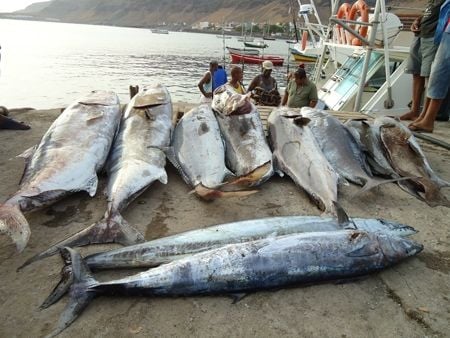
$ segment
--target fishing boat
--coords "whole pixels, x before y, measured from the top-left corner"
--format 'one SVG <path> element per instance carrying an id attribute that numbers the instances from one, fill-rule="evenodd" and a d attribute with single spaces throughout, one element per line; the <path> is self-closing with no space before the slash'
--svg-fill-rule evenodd
<path id="1" fill-rule="evenodd" d="M 226 47 L 228 51 L 236 54 L 251 55 L 259 55 L 260 53 L 261 52 L 257 49 L 242 48 L 238 48 Z"/>
<path id="2" fill-rule="evenodd" d="M 261 40 L 262 41 L 258 41 L 250 42 L 244 41 L 244 45 L 247 47 L 256 48 L 267 48 L 268 46 L 265 42 Z"/>
<path id="3" fill-rule="evenodd" d="M 153 33 L 160 34 L 169 34 L 169 31 L 165 29 L 151 29 L 152 34 Z"/>
<path id="4" fill-rule="evenodd" d="M 298 49 L 293 48 L 289 48 L 289 50 L 291 54 L 295 61 L 304 62 L 316 62 L 318 57 L 318 55 L 316 54 L 310 54 L 303 52 L 296 50 Z"/>
<path id="5" fill-rule="evenodd" d="M 229 53 L 231 57 L 231 62 L 234 63 L 260 64 L 266 61 L 270 61 L 272 62 L 274 66 L 282 66 L 284 62 L 284 58 L 279 56 L 273 55 L 252 55 L 233 52 L 229 50 Z"/>

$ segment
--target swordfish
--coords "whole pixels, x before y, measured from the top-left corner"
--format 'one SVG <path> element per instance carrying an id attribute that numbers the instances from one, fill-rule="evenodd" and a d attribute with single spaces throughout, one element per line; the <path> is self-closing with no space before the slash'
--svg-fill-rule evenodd
<path id="1" fill-rule="evenodd" d="M 84 191 L 88 192 L 91 197 L 96 193 L 98 181 L 97 173 L 104 165 L 120 120 L 120 110 L 119 99 L 115 93 L 104 91 L 94 91 L 72 104 L 54 121 L 37 146 L 28 150 L 21 156 L 26 158 L 26 166 L 20 184 L 20 189 L 0 207 L 0 232 L 5 233 L 11 237 L 19 251 L 23 251 L 28 242 L 31 233 L 29 225 L 22 212 L 27 212 L 50 205 L 57 200 L 73 192 Z"/>
<path id="2" fill-rule="evenodd" d="M 169 147 L 172 119 L 172 106 L 170 96 L 166 88 L 160 85 L 153 85 L 146 90 L 135 95 L 128 105 L 122 118 L 120 127 L 107 162 L 106 167 L 109 178 L 106 191 L 108 203 L 106 212 L 103 218 L 89 227 L 54 245 L 45 251 L 29 259 L 23 266 L 54 254 L 63 246 L 81 246 L 98 243 L 119 243 L 123 245 L 129 245 L 145 241 L 144 237 L 124 220 L 120 213 L 125 208 L 150 185 L 158 179 L 162 184 L 167 184 L 167 174 L 165 170 L 165 159 L 164 148 Z"/>
<path id="3" fill-rule="evenodd" d="M 273 289 L 297 284 L 318 282 L 355 277 L 382 270 L 420 252 L 424 246 L 411 240 L 395 236 L 352 230 L 331 232 L 317 232 L 284 236 L 230 245 L 204 252 L 122 279 L 100 282 L 93 277 L 77 252 L 71 248 L 64 249 L 71 258 L 75 282 L 71 289 L 69 302 L 61 316 L 57 327 L 52 336 L 59 334 L 77 318 L 96 295 L 104 295 L 183 296 L 195 295 L 248 293 L 256 290 Z"/>

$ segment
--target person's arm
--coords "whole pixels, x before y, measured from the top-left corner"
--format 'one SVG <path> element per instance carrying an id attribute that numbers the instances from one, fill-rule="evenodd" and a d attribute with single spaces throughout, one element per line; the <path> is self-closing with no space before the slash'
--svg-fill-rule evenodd
<path id="1" fill-rule="evenodd" d="M 318 101 L 317 87 L 316 87 L 314 83 L 312 85 L 312 89 L 310 93 L 309 98 L 310 98 L 309 107 L 314 108 L 316 105 Z"/>
<path id="2" fill-rule="evenodd" d="M 411 25 L 410 30 L 414 33 L 416 34 L 420 32 L 420 28 L 422 17 L 423 16 L 420 16 L 415 19 Z"/>
<path id="3" fill-rule="evenodd" d="M 257 84 L 257 80 L 258 76 L 253 79 L 248 87 L 247 92 L 250 92 L 255 89 L 255 88 Z"/>
<path id="4" fill-rule="evenodd" d="M 288 84 L 285 90 L 285 92 L 282 99 L 281 105 L 284 106 L 286 105 L 288 100 L 289 94 L 288 92 L 290 87 L 291 82 L 288 82 Z"/>
<path id="5" fill-rule="evenodd" d="M 200 91 L 205 97 L 210 98 L 212 97 L 212 93 L 207 93 L 205 92 L 203 87 L 206 82 L 207 84 L 210 80 L 211 82 L 211 76 L 210 72 L 207 72 L 198 83 L 198 87 Z"/>

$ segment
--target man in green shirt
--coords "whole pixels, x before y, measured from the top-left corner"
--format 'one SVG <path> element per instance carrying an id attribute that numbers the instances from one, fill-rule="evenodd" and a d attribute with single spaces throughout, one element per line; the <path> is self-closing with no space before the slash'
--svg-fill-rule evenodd
<path id="1" fill-rule="evenodd" d="M 316 106 L 318 100 L 317 89 L 314 83 L 308 80 L 304 69 L 300 68 L 294 73 L 294 79 L 289 82 L 287 87 L 282 101 L 282 105 L 286 105 L 291 108 L 299 108 L 307 106 L 313 108 Z"/>

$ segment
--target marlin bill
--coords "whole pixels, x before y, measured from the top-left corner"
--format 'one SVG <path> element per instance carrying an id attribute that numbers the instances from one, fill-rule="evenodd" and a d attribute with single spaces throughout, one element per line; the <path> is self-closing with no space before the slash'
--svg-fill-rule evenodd
<path id="1" fill-rule="evenodd" d="M 97 173 L 104 165 L 120 120 L 120 112 L 119 99 L 115 93 L 106 91 L 93 91 L 72 104 L 56 119 L 42 138 L 39 144 L 23 153 L 26 163 L 19 190 L 0 206 L 0 232 L 5 233 L 12 238 L 19 251 L 23 250 L 27 244 L 31 233 L 29 224 L 22 213 L 38 209 L 49 205 L 69 194 L 80 191 L 87 191 L 90 196 L 94 196 L 97 190 L 98 179 Z"/>

